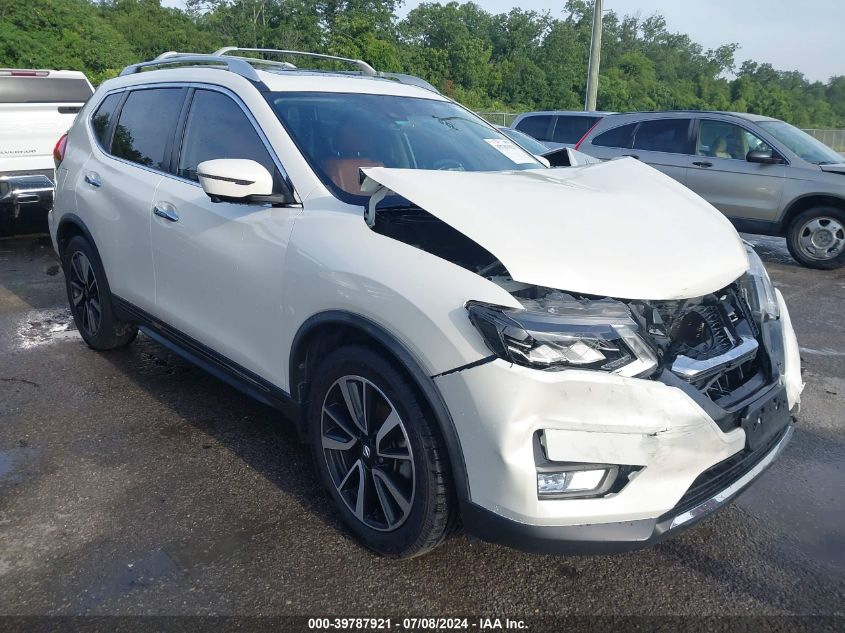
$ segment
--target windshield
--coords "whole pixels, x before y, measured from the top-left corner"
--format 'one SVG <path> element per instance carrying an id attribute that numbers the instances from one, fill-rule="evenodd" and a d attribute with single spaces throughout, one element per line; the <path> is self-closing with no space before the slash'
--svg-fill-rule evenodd
<path id="1" fill-rule="evenodd" d="M 549 147 L 532 137 L 516 129 L 504 127 L 497 127 L 501 132 L 522 147 L 535 155 L 542 155 L 551 150 Z"/>
<path id="2" fill-rule="evenodd" d="M 845 158 L 823 143 L 801 130 L 783 121 L 762 121 L 759 125 L 793 152 L 806 161 L 817 164 L 832 164 L 845 162 Z"/>
<path id="3" fill-rule="evenodd" d="M 431 99 L 351 93 L 297 93 L 282 92 L 268 94 L 269 102 L 303 154 L 322 181 L 343 201 L 363 205 L 367 199 L 360 190 L 359 169 L 376 166 L 415 169 L 470 171 L 494 171 L 539 168 L 543 165 L 520 147 L 475 115 L 450 102 Z"/>

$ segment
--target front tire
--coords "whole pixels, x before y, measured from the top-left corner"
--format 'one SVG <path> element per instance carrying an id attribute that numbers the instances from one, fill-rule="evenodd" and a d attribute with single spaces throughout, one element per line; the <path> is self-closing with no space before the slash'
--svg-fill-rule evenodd
<path id="1" fill-rule="evenodd" d="M 412 382 L 383 357 L 368 348 L 356 345 L 341 348 L 329 355 L 317 368 L 310 392 L 308 412 L 309 438 L 320 476 L 346 525 L 366 547 L 384 556 L 406 558 L 423 554 L 440 544 L 451 533 L 456 517 L 454 495 L 444 444 L 435 423 L 426 416 L 424 406 Z"/>
<path id="2" fill-rule="evenodd" d="M 86 239 L 80 236 L 75 236 L 70 241 L 64 251 L 62 261 L 69 304 L 77 328 L 84 341 L 95 350 L 109 350 L 125 346 L 132 342 L 137 335 L 138 330 L 136 325 L 119 320 L 115 315 L 110 292 L 103 268 L 96 250 Z"/>
<path id="3" fill-rule="evenodd" d="M 845 211 L 834 207 L 815 207 L 806 210 L 797 215 L 790 224 L 787 233 L 787 246 L 793 258 L 804 266 L 817 269 L 832 270 L 841 267 L 845 262 Z"/>

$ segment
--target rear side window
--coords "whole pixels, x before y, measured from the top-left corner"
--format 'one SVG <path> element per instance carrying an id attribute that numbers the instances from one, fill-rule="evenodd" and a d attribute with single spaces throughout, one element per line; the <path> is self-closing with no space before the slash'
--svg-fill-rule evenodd
<path id="1" fill-rule="evenodd" d="M 174 138 L 176 125 L 184 97 L 184 90 L 178 88 L 139 89 L 130 93 L 121 110 L 112 141 L 112 154 L 143 166 L 165 171 L 169 170 L 169 158 L 167 154 L 168 142 Z"/>
<path id="2" fill-rule="evenodd" d="M 277 169 L 266 148 L 254 127 L 243 111 L 230 97 L 218 92 L 206 90 L 198 90 L 194 93 L 186 125 L 178 164 L 177 175 L 198 182 L 197 167 L 203 161 L 215 159 L 251 159 L 262 165 L 272 174 L 276 174 Z"/>
<path id="3" fill-rule="evenodd" d="M 630 149 L 634 130 L 638 124 L 633 123 L 613 128 L 595 137 L 590 143 L 595 146 Z"/>
<path id="4" fill-rule="evenodd" d="M 93 92 L 91 87 L 84 78 L 52 77 L 37 76 L 33 77 L 7 76 L 0 76 L 0 103 L 85 103 Z"/>
<path id="5" fill-rule="evenodd" d="M 691 153 L 691 145 L 689 135 L 690 119 L 662 119 L 642 122 L 636 131 L 633 148 L 646 151 L 653 151 L 671 153 L 687 154 Z"/>
<path id="6" fill-rule="evenodd" d="M 114 114 L 115 110 L 119 103 L 122 94 L 111 94 L 104 99 L 91 118 L 91 123 L 94 134 L 102 148 L 108 149 L 108 133 Z"/>
<path id="7" fill-rule="evenodd" d="M 577 143 L 590 129 L 600 118 L 592 116 L 558 116 L 556 122 L 551 141 L 560 143 L 573 144 Z"/>
<path id="8" fill-rule="evenodd" d="M 516 125 L 516 129 L 525 133 L 539 140 L 550 140 L 548 132 L 553 118 L 551 115 L 533 115 L 523 119 Z"/>

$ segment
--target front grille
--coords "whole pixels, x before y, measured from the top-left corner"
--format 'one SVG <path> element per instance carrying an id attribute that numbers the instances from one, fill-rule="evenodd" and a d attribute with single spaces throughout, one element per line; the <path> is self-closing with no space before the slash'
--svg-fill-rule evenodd
<path id="1" fill-rule="evenodd" d="M 712 401 L 728 403 L 733 400 L 732 394 L 753 381 L 765 380 L 761 373 L 765 352 L 759 347 L 757 329 L 742 296 L 731 287 L 720 292 L 697 299 L 653 302 L 648 332 L 663 344 L 664 359 L 675 374 L 690 384 Z"/>
<path id="2" fill-rule="evenodd" d="M 783 430 L 762 446 L 755 450 L 746 449 L 708 469 L 697 478 L 672 510 L 672 514 L 680 514 L 689 510 L 708 500 L 735 482 L 757 465 L 782 439 L 789 429 L 788 424 Z"/>

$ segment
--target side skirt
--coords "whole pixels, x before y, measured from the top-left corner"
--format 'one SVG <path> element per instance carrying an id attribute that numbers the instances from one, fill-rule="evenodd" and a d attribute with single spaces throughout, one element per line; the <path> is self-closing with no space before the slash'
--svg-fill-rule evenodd
<path id="1" fill-rule="evenodd" d="M 159 343 L 188 361 L 253 398 L 279 411 L 301 428 L 302 412 L 300 404 L 288 393 L 249 370 L 220 354 L 184 333 L 170 326 L 138 307 L 114 295 L 111 301 L 119 319 L 137 324 L 140 330 Z"/>

